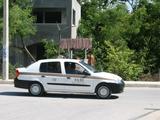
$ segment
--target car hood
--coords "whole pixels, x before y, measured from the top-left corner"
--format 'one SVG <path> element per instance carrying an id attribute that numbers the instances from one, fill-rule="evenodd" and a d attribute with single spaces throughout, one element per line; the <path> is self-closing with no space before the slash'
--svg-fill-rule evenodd
<path id="1" fill-rule="evenodd" d="M 94 73 L 93 76 L 102 78 L 112 80 L 119 80 L 123 79 L 119 76 L 111 73 L 103 72 L 96 72 L 98 73 Z"/>

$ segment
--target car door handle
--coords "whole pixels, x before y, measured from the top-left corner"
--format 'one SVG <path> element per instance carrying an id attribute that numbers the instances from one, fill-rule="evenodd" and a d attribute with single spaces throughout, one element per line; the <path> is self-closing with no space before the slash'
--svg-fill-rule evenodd
<path id="1" fill-rule="evenodd" d="M 70 77 L 67 77 L 67 79 L 70 79 Z"/>
<path id="2" fill-rule="evenodd" d="M 41 77 L 43 77 L 43 78 L 47 76 L 42 75 Z"/>

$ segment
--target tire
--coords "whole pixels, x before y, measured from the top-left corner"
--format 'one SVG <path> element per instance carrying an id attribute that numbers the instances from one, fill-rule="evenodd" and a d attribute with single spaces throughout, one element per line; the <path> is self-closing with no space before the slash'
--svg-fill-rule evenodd
<path id="1" fill-rule="evenodd" d="M 42 96 L 44 92 L 43 86 L 39 83 L 33 83 L 29 86 L 29 90 L 28 88 L 30 95 L 35 96 Z"/>
<path id="2" fill-rule="evenodd" d="M 111 92 L 110 88 L 106 85 L 101 84 L 103 85 L 98 85 L 96 89 L 96 93 L 97 97 L 101 99 L 105 99 L 110 98 L 111 94 Z"/>

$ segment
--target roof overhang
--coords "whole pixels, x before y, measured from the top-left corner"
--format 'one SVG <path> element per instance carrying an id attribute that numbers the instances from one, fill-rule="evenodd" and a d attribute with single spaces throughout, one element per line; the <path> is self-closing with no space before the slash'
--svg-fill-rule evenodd
<path id="1" fill-rule="evenodd" d="M 60 44 L 60 48 L 65 49 L 91 49 L 92 47 L 92 39 L 88 38 L 77 38 L 75 39 L 61 39 Z"/>

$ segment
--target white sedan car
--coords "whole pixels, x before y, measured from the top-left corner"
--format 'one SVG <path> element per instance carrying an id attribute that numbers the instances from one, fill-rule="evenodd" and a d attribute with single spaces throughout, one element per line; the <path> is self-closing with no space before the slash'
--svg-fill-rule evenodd
<path id="1" fill-rule="evenodd" d="M 66 93 L 73 93 L 96 94 L 98 98 L 102 98 L 103 99 L 108 98 L 110 97 L 112 93 L 119 93 L 123 92 L 124 87 L 124 83 L 121 77 L 118 76 L 114 74 L 103 72 L 98 72 L 92 67 L 84 62 L 79 60 L 69 59 L 47 59 L 45 60 L 40 60 L 32 64 L 25 68 L 17 68 L 16 71 L 16 78 L 14 79 L 14 83 L 15 87 L 28 89 L 30 94 L 34 96 L 40 96 L 44 94 L 45 93 L 55 92 Z"/>

